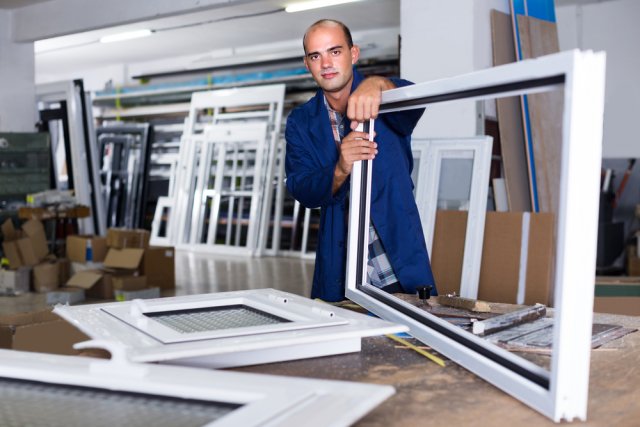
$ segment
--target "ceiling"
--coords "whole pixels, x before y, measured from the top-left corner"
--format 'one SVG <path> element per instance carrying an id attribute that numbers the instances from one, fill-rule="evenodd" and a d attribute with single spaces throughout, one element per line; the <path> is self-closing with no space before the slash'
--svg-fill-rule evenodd
<path id="1" fill-rule="evenodd" d="M 192 56 L 191 61 L 205 60 L 249 50 L 256 56 L 273 48 L 294 49 L 301 55 L 301 36 L 310 24 L 321 18 L 334 18 L 345 22 L 354 33 L 385 28 L 400 28 L 400 0 L 371 0 L 297 13 L 286 13 L 282 8 L 292 0 L 263 0 L 251 2 L 243 2 L 222 8 L 98 30 L 36 42 L 36 71 L 38 75 L 58 75 L 109 66 L 115 64 L 128 64 L 164 60 L 168 58 Z M 103 36 L 142 28 L 152 29 L 155 33 L 145 38 L 101 45 L 98 40 Z M 24 5 L 47 0 L 0 0 L 1 7 Z"/>

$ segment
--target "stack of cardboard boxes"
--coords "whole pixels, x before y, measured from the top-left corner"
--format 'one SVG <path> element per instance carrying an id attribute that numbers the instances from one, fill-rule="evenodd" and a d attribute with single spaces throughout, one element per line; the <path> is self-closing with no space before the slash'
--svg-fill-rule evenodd
<path id="1" fill-rule="evenodd" d="M 47 292 L 55 290 L 69 278 L 69 262 L 65 259 L 58 259 L 49 251 L 44 226 L 39 220 L 29 220 L 23 224 L 21 230 L 16 230 L 10 218 L 2 224 L 3 242 L 3 251 L 9 263 L 9 270 L 4 270 L 0 276 L 0 289 L 8 293 L 21 293 L 29 291 L 32 283 L 34 292 Z"/>
<path id="2" fill-rule="evenodd" d="M 71 262 L 71 268 L 74 274 L 67 283 L 67 287 L 85 290 L 87 298 L 127 300 L 137 298 L 145 298 L 160 297 L 161 291 L 175 288 L 174 248 L 170 247 L 149 247 L 149 234 L 147 230 L 113 228 L 108 230 L 106 238 L 91 236 L 70 236 L 67 240 L 67 253 Z"/>
<path id="3" fill-rule="evenodd" d="M 15 230 L 11 219 L 2 224 L 4 254 L 8 261 L 9 270 L 0 270 L 0 293 L 18 294 L 28 292 L 32 289 L 37 292 L 47 292 L 47 304 L 67 303 L 71 304 L 82 301 L 86 298 L 127 300 L 135 298 L 146 298 L 159 297 L 163 291 L 169 291 L 175 288 L 174 247 L 149 247 L 150 234 L 147 230 L 116 228 L 109 229 L 105 237 L 89 235 L 73 235 L 66 238 L 66 258 L 60 259 L 49 253 L 44 226 L 40 221 L 30 220 L 24 223 L 21 230 Z"/>

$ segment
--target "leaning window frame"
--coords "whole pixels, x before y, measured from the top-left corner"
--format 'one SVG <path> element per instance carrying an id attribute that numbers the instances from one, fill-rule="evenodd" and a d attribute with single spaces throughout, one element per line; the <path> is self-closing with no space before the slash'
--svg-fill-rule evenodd
<path id="1" fill-rule="evenodd" d="M 428 253 L 432 253 L 433 240 L 438 203 L 441 173 L 443 161 L 449 159 L 471 159 L 473 163 L 472 168 L 467 222 L 465 232 L 465 240 L 462 269 L 459 292 L 462 297 L 477 298 L 480 275 L 480 266 L 481 262 L 488 188 L 486 184 L 489 180 L 493 137 L 486 137 L 435 139 L 412 141 L 412 150 L 420 152 L 420 163 L 419 174 L 416 185 L 416 201 L 419 210 Z"/>
<path id="2" fill-rule="evenodd" d="M 346 277 L 346 297 L 363 306 L 383 318 L 408 325 L 411 334 L 459 364 L 557 422 L 561 420 L 586 419 L 589 376 L 590 350 L 594 281 L 595 267 L 601 157 L 602 127 L 604 101 L 605 53 L 574 50 L 479 71 L 464 75 L 387 91 L 383 93 L 380 113 L 421 107 L 430 104 L 463 99 L 479 100 L 536 93 L 561 88 L 564 92 L 560 197 L 556 227 L 556 269 L 554 279 L 555 320 L 551 369 L 547 371 L 450 324 L 366 284 L 367 228 L 369 221 L 371 174 L 371 161 L 355 163 L 352 173 L 349 224 L 348 263 Z"/>

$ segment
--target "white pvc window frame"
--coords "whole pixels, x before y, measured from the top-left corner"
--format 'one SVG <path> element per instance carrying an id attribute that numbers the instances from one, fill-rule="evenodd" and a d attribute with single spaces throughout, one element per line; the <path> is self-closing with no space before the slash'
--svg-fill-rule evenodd
<path id="1" fill-rule="evenodd" d="M 58 305 L 53 309 L 55 313 L 98 342 L 114 341 L 126 347 L 128 357 L 135 362 L 157 362 L 211 368 L 222 368 L 276 362 L 361 351 L 361 337 L 384 335 L 408 331 L 407 327 L 296 295 L 272 289 L 249 290 L 100 304 L 74 306 Z M 159 328 L 150 329 L 149 325 L 155 323 L 151 317 L 140 316 L 139 313 L 180 309 L 198 308 L 236 303 L 243 302 L 258 309 L 293 321 L 276 327 L 255 328 L 250 327 L 230 329 L 234 334 L 215 334 L 185 341 L 175 341 L 166 344 L 160 340 L 172 338 L 161 334 L 167 331 Z"/>
<path id="2" fill-rule="evenodd" d="M 485 218 L 493 138 L 489 137 L 479 137 L 475 138 L 436 139 L 412 141 L 412 150 L 419 153 L 419 162 L 418 177 L 416 185 L 416 202 L 420 214 L 423 231 L 429 254 L 432 254 L 433 240 L 438 202 L 441 174 L 443 161 L 449 159 L 467 159 L 472 160 L 472 168 L 463 260 L 460 288 L 459 292 L 462 297 L 477 298 L 480 274 Z"/>
<path id="3" fill-rule="evenodd" d="M 197 301 L 184 301 L 176 300 L 168 302 L 161 299 L 147 302 L 139 300 L 126 305 L 122 304 L 102 309 L 133 327 L 166 344 L 173 343 L 261 334 L 342 325 L 349 323 L 344 319 L 340 319 L 329 309 L 323 310 L 319 308 L 308 310 L 303 306 L 295 304 L 289 304 L 287 298 L 274 299 L 262 294 L 248 293 L 243 296 L 233 296 L 222 293 L 203 296 Z M 200 309 L 222 309 L 235 306 L 247 307 L 284 320 L 281 323 L 233 328 L 199 332 L 181 333 L 155 320 L 152 315 L 156 313 L 164 313 L 168 314 Z"/>
<path id="4" fill-rule="evenodd" d="M 247 123 L 253 121 L 264 121 L 267 126 L 266 139 L 262 157 L 262 172 L 257 183 L 260 199 L 257 211 L 258 222 L 255 226 L 255 241 L 252 248 L 248 251 L 250 255 L 261 256 L 265 251 L 274 195 L 275 190 L 276 207 L 283 196 L 283 188 L 279 186 L 275 187 L 272 182 L 276 175 L 276 163 L 283 111 L 285 84 L 268 85 L 197 92 L 193 93 L 180 144 L 179 156 L 175 169 L 175 182 L 169 187 L 175 189 L 156 211 L 151 236 L 151 244 L 179 244 L 190 243 L 192 250 L 211 249 L 211 245 L 195 245 L 185 239 L 189 236 L 191 207 L 194 203 L 194 193 L 185 190 L 196 172 L 192 160 L 197 149 L 194 139 L 200 138 L 203 123 L 198 122 L 199 115 L 208 109 L 211 113 L 210 125 L 214 126 L 233 123 Z M 166 226 L 165 236 L 160 236 L 161 222 L 165 222 Z M 274 223 L 279 224 L 281 212 L 276 209 Z M 236 108 L 243 110 L 237 112 L 227 111 Z"/>
<path id="5" fill-rule="evenodd" d="M 0 349 L 0 377 L 45 384 L 80 387 L 74 392 L 81 393 L 83 388 L 123 394 L 123 400 L 130 393 L 235 405 L 241 405 L 216 421 L 205 423 L 206 427 L 265 426 L 280 427 L 302 425 L 314 427 L 351 425 L 393 394 L 395 390 L 392 386 L 267 375 L 132 363 L 127 361 L 122 348 L 113 343 L 103 343 L 112 354 L 112 360 L 36 353 Z"/>
<path id="6" fill-rule="evenodd" d="M 36 93 L 37 101 L 45 106 L 65 101 L 66 105 L 70 139 L 69 143 L 72 166 L 75 197 L 79 203 L 89 206 L 91 210 L 91 218 L 78 218 L 79 231 L 84 234 L 93 234 L 104 235 L 106 231 L 106 211 L 100 187 L 99 164 L 97 150 L 96 133 L 94 127 L 90 96 L 82 93 L 82 80 L 77 81 L 65 81 L 42 84 L 36 86 Z M 82 108 L 84 100 L 87 108 Z"/>
<path id="7" fill-rule="evenodd" d="M 253 255 L 257 249 L 259 228 L 264 189 L 260 184 L 263 176 L 265 148 L 267 135 L 267 122 L 240 123 L 229 124 L 205 125 L 202 134 L 190 136 L 190 157 L 188 161 L 194 179 L 183 180 L 180 191 L 194 199 L 186 210 L 189 227 L 183 225 L 180 236 L 175 243 L 177 248 L 193 251 Z M 224 197 L 229 199 L 228 213 L 225 236 L 225 243 L 216 243 L 217 232 L 221 217 L 221 204 Z M 241 214 L 234 216 L 247 202 L 250 207 L 246 235 L 243 245 L 241 237 Z M 206 206 L 210 204 L 212 208 L 207 219 L 205 216 Z M 229 189 L 224 188 L 224 179 L 230 179 Z M 252 180 L 249 191 L 246 183 L 247 179 Z M 247 163 L 253 160 L 253 166 L 247 169 Z M 241 189 L 236 189 L 239 180 Z M 208 187 L 213 180 L 213 188 Z M 238 168 L 242 163 L 245 168 Z"/>
<path id="8" fill-rule="evenodd" d="M 481 339 L 393 296 L 366 284 L 367 232 L 369 218 L 371 163 L 356 162 L 352 173 L 346 296 L 385 319 L 409 325 L 411 334 L 436 350 L 555 421 L 579 419 L 586 420 L 589 377 L 590 349 L 597 233 L 605 72 L 605 53 L 574 50 L 479 71 L 464 75 L 387 91 L 382 96 L 381 113 L 464 99 L 480 100 L 537 93 L 556 89 L 564 92 L 561 171 L 559 187 L 560 199 L 555 228 L 556 266 L 554 281 L 555 321 L 550 371 L 546 370 Z"/>

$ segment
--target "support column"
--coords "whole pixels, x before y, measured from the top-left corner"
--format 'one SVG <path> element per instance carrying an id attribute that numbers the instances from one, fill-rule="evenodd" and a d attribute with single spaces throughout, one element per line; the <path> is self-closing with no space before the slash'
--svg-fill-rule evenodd
<path id="1" fill-rule="evenodd" d="M 36 114 L 34 42 L 16 43 L 12 41 L 12 11 L 0 10 L 0 132 L 35 132 Z"/>

